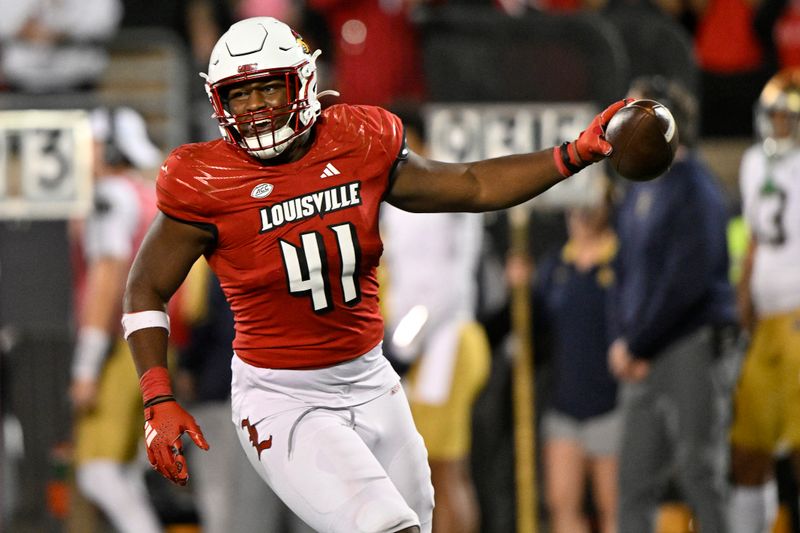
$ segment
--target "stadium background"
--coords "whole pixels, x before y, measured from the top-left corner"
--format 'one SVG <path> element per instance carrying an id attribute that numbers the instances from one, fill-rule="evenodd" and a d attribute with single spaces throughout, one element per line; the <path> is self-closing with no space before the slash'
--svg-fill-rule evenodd
<path id="1" fill-rule="evenodd" d="M 644 74 L 662 74 L 680 79 L 701 97 L 705 109 L 709 109 L 709 76 L 697 63 L 692 35 L 677 20 L 646 6 L 626 4 L 599 11 L 544 12 L 529 10 L 514 18 L 490 5 L 450 5 L 445 1 L 417 10 L 414 21 L 419 32 L 427 94 L 422 104 L 453 103 L 581 103 L 599 107 L 622 96 L 633 77 Z M 71 415 L 66 393 L 74 335 L 70 259 L 65 220 L 4 219 L 0 224 L 0 346 L 2 350 L 2 411 L 4 416 L 1 531 L 63 532 L 69 486 L 68 447 Z M 122 27 L 108 45 L 112 61 L 95 89 L 44 96 L 0 91 L 0 110 L 59 109 L 90 109 L 99 105 L 129 105 L 144 114 L 154 138 L 165 152 L 208 131 L 204 98 L 187 42 L 174 30 L 142 24 Z M 515 529 L 514 464 L 511 377 L 511 361 L 496 355 L 490 384 L 476 407 L 473 470 L 479 492 L 486 533 L 507 533 Z M 726 124 L 710 112 L 704 112 L 700 149 L 724 183 L 734 211 L 738 203 L 737 176 L 739 158 L 751 139 L 752 107 L 760 87 L 776 66 L 766 62 L 734 91 L 731 85 L 719 88 L 714 107 L 727 103 L 726 112 L 739 118 Z M 174 532 L 193 521 L 191 493 L 162 484 L 156 478 L 150 488 L 159 495 L 159 510 Z M 563 237 L 559 212 L 540 209 L 531 215 L 530 248 L 534 256 Z M 502 224 L 490 216 L 486 232 L 500 251 L 508 244 Z M 794 489 L 788 481 L 781 483 L 786 502 Z M 498 296 L 484 293 L 486 306 Z M 538 380 L 546 371 L 535 366 Z M 668 497 L 680 501 L 678 493 Z"/>

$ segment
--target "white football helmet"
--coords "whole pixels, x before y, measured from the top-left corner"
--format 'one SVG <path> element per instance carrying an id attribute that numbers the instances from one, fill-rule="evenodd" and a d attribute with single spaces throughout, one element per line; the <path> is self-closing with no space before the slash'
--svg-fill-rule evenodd
<path id="1" fill-rule="evenodd" d="M 241 147 L 257 158 L 268 159 L 283 153 L 295 139 L 311 128 L 322 109 L 317 97 L 316 58 L 322 53 L 318 50 L 312 54 L 303 39 L 287 25 L 271 17 L 254 17 L 235 22 L 217 42 L 211 54 L 208 73 L 200 75 L 206 79 L 206 89 L 223 137 L 228 141 Z M 285 79 L 288 101 L 286 105 L 233 115 L 229 110 L 226 99 L 229 88 L 238 82 L 280 77 Z M 282 123 L 286 120 L 283 126 L 277 127 L 275 122 Z M 246 138 L 241 131 L 250 131 Z"/>
<path id="2" fill-rule="evenodd" d="M 770 156 L 779 156 L 794 148 L 800 146 L 800 68 L 787 68 L 774 75 L 763 88 L 755 109 L 755 130 L 762 143 L 764 151 Z"/>

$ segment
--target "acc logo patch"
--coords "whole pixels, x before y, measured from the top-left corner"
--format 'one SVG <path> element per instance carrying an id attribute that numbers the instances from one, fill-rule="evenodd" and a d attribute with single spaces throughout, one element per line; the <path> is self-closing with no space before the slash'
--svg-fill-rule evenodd
<path id="1" fill-rule="evenodd" d="M 273 184 L 267 183 L 262 183 L 255 186 L 250 193 L 251 197 L 259 199 L 264 198 L 271 194 L 274 188 Z"/>

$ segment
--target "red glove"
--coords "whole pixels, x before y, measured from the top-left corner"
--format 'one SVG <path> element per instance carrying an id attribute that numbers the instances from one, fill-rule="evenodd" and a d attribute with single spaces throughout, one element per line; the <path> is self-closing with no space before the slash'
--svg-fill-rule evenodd
<path id="1" fill-rule="evenodd" d="M 601 160 L 611 154 L 612 147 L 604 138 L 606 126 L 616 112 L 635 99 L 626 98 L 612 104 L 594 118 L 590 124 L 579 136 L 574 142 L 565 142 L 561 145 L 554 148 L 553 153 L 556 166 L 560 174 L 565 177 L 569 177 L 591 164 Z"/>
<path id="2" fill-rule="evenodd" d="M 148 459 L 155 470 L 174 483 L 185 486 L 189 477 L 188 470 L 182 449 L 181 435 L 186 432 L 197 446 L 206 451 L 209 446 L 193 417 L 187 412 L 173 399 L 166 399 L 145 408 L 145 422 L 144 427 Z"/>
<path id="3" fill-rule="evenodd" d="M 156 366 L 149 369 L 142 375 L 140 382 L 144 403 L 145 422 L 144 427 L 148 459 L 155 470 L 174 483 L 184 486 L 188 481 L 189 475 L 182 449 L 181 435 L 187 432 L 196 445 L 202 449 L 207 450 L 209 446 L 194 418 L 177 403 L 172 395 L 168 371 L 165 367 Z"/>

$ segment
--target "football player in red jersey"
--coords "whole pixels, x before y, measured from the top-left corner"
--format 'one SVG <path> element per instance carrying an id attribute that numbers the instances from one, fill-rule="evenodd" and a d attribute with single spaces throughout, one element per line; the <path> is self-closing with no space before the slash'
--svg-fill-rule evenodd
<path id="1" fill-rule="evenodd" d="M 610 155 L 611 147 L 603 137 L 605 124 L 626 101 L 617 102 L 598 115 L 575 141 L 537 152 L 463 164 L 448 164 L 425 159 L 406 148 L 402 124 L 396 116 L 379 107 L 335 105 L 322 112 L 317 96 L 316 57 L 294 31 L 274 18 L 258 17 L 237 22 L 221 37 L 210 58 L 206 87 L 223 139 L 178 147 L 166 160 L 157 179 L 159 213 L 132 267 L 126 291 L 123 325 L 137 365 L 145 407 L 145 438 L 152 466 L 175 483 L 185 484 L 189 477 L 179 438 L 186 432 L 201 449 L 209 447 L 195 421 L 173 398 L 166 360 L 168 325 L 164 306 L 196 260 L 203 254 L 219 279 L 235 316 L 232 394 L 232 419 L 243 447 L 257 472 L 304 521 L 320 532 L 430 532 L 433 496 L 424 445 L 414 426 L 399 379 L 382 354 L 383 323 L 379 313 L 376 269 L 382 248 L 377 222 L 381 201 L 415 212 L 496 210 L 524 202 L 586 166 Z"/>

